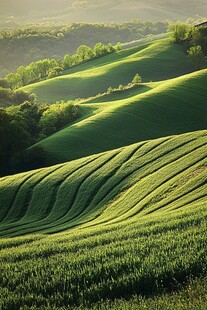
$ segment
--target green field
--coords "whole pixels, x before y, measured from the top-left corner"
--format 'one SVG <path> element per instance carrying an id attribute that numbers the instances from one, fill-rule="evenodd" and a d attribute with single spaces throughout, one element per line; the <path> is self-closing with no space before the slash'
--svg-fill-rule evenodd
<path id="1" fill-rule="evenodd" d="M 122 51 L 76 67 L 59 77 L 28 86 L 23 89 L 37 93 L 39 99 L 51 102 L 58 100 L 71 100 L 86 97 L 78 102 L 82 117 L 69 126 L 38 143 L 47 153 L 52 166 L 0 178 L 0 310 L 53 310 L 58 309 L 67 310 L 109 310 L 113 309 L 126 310 L 205 310 L 207 306 L 207 207 L 207 104 L 207 69 L 194 72 L 181 46 L 171 44 L 167 38 Z M 141 74 L 144 82 L 135 87 L 110 93 L 103 92 L 110 86 L 129 83 L 137 72 Z"/>
<path id="2" fill-rule="evenodd" d="M 136 217 L 144 216 L 149 213 L 162 210 L 172 210 L 202 198 L 206 188 L 205 182 L 206 178 L 206 154 L 205 154 L 207 139 L 206 131 L 198 131 L 198 132 L 152 140 L 143 142 L 126 147 L 87 157 L 68 163 L 7 177 L 1 179 L 0 194 L 0 205 L 4 206 L 0 212 L 1 229 L 0 236 L 13 236 L 36 232 L 58 232 L 79 225 L 89 226 L 118 222 Z"/>
<path id="3" fill-rule="evenodd" d="M 33 93 L 35 93 L 40 101 L 53 102 L 60 100 L 68 100 L 80 98 L 85 98 L 96 95 L 105 91 L 110 87 L 116 87 L 121 84 L 126 85 L 131 81 L 136 73 L 139 73 L 142 77 L 143 82 L 156 81 L 163 80 L 179 76 L 192 71 L 192 66 L 184 52 L 182 47 L 174 44 L 168 39 L 163 39 L 157 41 L 136 47 L 118 52 L 84 64 L 64 72 L 64 75 L 27 86 L 22 88 L 24 90 Z"/>
<path id="4" fill-rule="evenodd" d="M 206 156 L 207 130 L 190 133 L 147 141 L 73 161 L 69 163 L 2 178 L 0 184 L 0 205 L 2 206 L 0 215 L 1 225 L 0 256 L 2 309 L 16 309 L 42 306 L 46 309 L 54 309 L 69 306 L 73 309 L 77 306 L 86 307 L 96 304 L 102 300 L 131 296 L 135 294 L 170 293 L 172 289 L 179 289 L 187 281 L 190 274 L 192 278 L 206 273 L 207 248 L 206 243 L 206 217 L 207 161 Z M 65 230 L 69 231 L 55 234 Z M 166 303 L 169 296 L 164 299 Z M 33 233 L 33 235 L 21 236 Z M 15 238 L 3 238 L 19 236 Z"/>
<path id="5" fill-rule="evenodd" d="M 103 96 L 93 101 L 81 105 L 84 113 L 89 112 L 84 119 L 60 131 L 39 143 L 50 155 L 50 163 L 58 163 L 127 145 L 140 141 L 197 130 L 206 129 L 206 116 L 207 110 L 206 101 L 207 91 L 206 87 L 207 79 L 207 69 L 165 81 L 154 83 L 147 83 L 136 88 Z"/>

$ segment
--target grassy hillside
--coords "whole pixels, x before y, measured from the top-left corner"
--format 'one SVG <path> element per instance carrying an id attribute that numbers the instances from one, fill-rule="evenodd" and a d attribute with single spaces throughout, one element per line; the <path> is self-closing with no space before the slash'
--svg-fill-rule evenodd
<path id="1" fill-rule="evenodd" d="M 0 202 L 1 208 L 0 212 L 1 229 L 0 236 L 10 236 L 34 232 L 55 232 L 82 224 L 86 226 L 97 225 L 101 223 L 111 223 L 125 221 L 135 216 L 141 217 L 156 211 L 171 210 L 185 205 L 198 199 L 202 200 L 206 189 L 205 181 L 206 175 L 206 156 L 205 152 L 207 141 L 206 131 L 163 138 L 145 142 L 83 158 L 72 162 L 26 173 L 2 178 L 0 188 Z"/>
<path id="2" fill-rule="evenodd" d="M 192 71 L 192 66 L 184 52 L 182 47 L 174 44 L 167 39 L 162 39 L 154 42 L 115 53 L 79 66 L 64 72 L 65 74 L 62 76 L 30 85 L 21 89 L 33 93 L 35 93 L 40 101 L 53 102 L 59 100 L 67 100 L 79 98 L 85 98 L 96 95 L 97 93 L 106 91 L 108 87 L 116 87 L 121 84 L 126 85 L 131 81 L 136 73 L 139 73 L 142 77 L 143 82 L 156 81 L 163 80 L 179 76 Z"/>
<path id="3" fill-rule="evenodd" d="M 150 83 L 134 89 L 101 97 L 94 103 L 86 103 L 81 106 L 86 110 L 90 108 L 90 113 L 96 108 L 96 114 L 60 131 L 39 143 L 49 154 L 51 163 L 57 163 L 86 156 L 92 154 L 119 147 L 140 141 L 169 135 L 182 133 L 195 130 L 206 129 L 207 123 L 206 116 L 207 108 L 206 103 L 207 91 L 206 87 L 207 77 L 207 69 L 170 80 L 156 83 Z"/>
<path id="4" fill-rule="evenodd" d="M 163 305 L 167 308 L 168 304 L 183 305 L 199 304 L 204 309 L 206 303 L 205 292 L 205 280 L 189 280 L 189 275 L 193 278 L 206 274 L 207 268 L 206 223 L 207 217 L 206 202 L 207 176 L 206 172 L 207 166 L 206 152 L 207 142 L 207 130 L 143 142 L 119 149 L 84 158 L 68 163 L 0 179 L 0 207 L 1 238 L 34 233 L 33 235 L 0 239 L 0 275 L 1 285 L 0 290 L 1 298 L 0 305 L 3 309 L 28 308 L 56 309 L 63 307 L 70 309 L 100 309 L 100 303 L 107 309 L 125 302 L 117 301 L 113 303 L 114 298 L 129 297 L 135 294 L 154 295 L 154 299 L 148 301 L 140 297 L 131 300 L 133 310 L 146 304 L 155 310 L 155 303 Z M 161 292 L 166 294 L 181 289 L 181 293 L 156 297 Z M 188 291 L 192 288 L 193 282 L 197 288 L 197 295 Z M 64 233 L 44 235 L 70 229 Z"/>
<path id="5" fill-rule="evenodd" d="M 68 19 L 66 23 L 49 23 L 45 21 L 44 23 L 36 24 L 31 25 L 31 21 L 27 26 L 20 27 L 12 18 L 5 24 L 8 28 L 10 23 L 13 25 L 12 29 L 2 30 L 5 25 L 4 21 L 0 19 L 0 57 L 1 61 L 0 66 L 0 78 L 6 75 L 10 72 L 15 72 L 19 66 L 26 66 L 37 60 L 48 59 L 62 59 L 65 54 L 74 54 L 80 45 L 86 44 L 92 48 L 97 42 L 101 42 L 105 44 L 111 43 L 114 45 L 118 42 L 128 42 L 144 38 L 143 43 L 147 43 L 145 38 L 149 35 L 152 40 L 153 38 L 152 34 L 166 33 L 169 27 L 169 21 L 160 22 L 144 21 L 135 21 L 118 24 L 111 23 L 106 24 L 102 23 L 72 23 Z M 135 41 L 133 47 L 142 42 Z"/>

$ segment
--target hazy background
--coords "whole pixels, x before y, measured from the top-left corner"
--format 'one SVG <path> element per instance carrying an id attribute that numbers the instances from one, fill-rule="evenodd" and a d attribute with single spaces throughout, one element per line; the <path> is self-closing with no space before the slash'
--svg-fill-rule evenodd
<path id="1" fill-rule="evenodd" d="M 148 20 L 158 20 L 169 19 L 174 20 L 181 19 L 185 19 L 189 17 L 198 18 L 205 15 L 207 11 L 207 0 L 126 0 L 104 0 L 106 1 L 98 0 L 22 0 L 0 0 L 0 17 L 7 22 L 13 19 L 20 21 L 51 21 L 84 22 L 121 22 L 136 18 Z"/>

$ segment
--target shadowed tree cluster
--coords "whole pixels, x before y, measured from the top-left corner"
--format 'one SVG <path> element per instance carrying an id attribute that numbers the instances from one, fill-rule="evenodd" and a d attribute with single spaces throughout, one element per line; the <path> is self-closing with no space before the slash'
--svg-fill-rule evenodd
<path id="1" fill-rule="evenodd" d="M 173 42 L 179 44 L 183 44 L 184 46 L 189 59 L 196 69 L 201 69 L 206 66 L 207 44 L 207 27 L 197 27 L 182 23 L 176 23 L 178 24 L 174 24 L 169 28 L 170 32 L 170 35 Z"/>
<path id="2" fill-rule="evenodd" d="M 6 174 L 35 168 L 45 166 L 47 159 L 46 152 L 40 148 L 36 148 L 27 149 L 28 147 L 68 125 L 73 121 L 80 116 L 80 111 L 77 105 L 65 102 L 59 102 L 53 105 L 39 104 L 32 102 L 26 101 L 22 104 L 17 106 L 12 106 L 4 109 L 0 108 L 0 174 L 1 176 Z"/>

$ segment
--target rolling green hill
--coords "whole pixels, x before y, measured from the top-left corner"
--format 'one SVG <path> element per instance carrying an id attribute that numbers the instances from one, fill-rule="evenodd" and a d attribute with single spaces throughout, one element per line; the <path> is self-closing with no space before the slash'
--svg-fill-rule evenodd
<path id="1" fill-rule="evenodd" d="M 78 225 L 87 226 L 99 225 L 103 223 L 115 223 L 129 220 L 133 217 L 139 218 L 155 212 L 172 210 L 204 199 L 206 188 L 206 152 L 207 136 L 206 131 L 199 131 L 195 133 L 191 133 L 152 140 L 80 159 L 72 162 L 8 177 L 2 178 L 0 185 L 0 201 L 1 209 L 0 217 L 1 229 L 0 236 L 11 236 L 34 232 L 58 232 Z"/>
<path id="2" fill-rule="evenodd" d="M 117 306 L 122 304 L 124 309 L 140 309 L 147 304 L 149 309 L 155 309 L 156 304 L 169 309 L 199 305 L 200 309 L 205 309 L 206 301 L 206 283 L 202 276 L 206 274 L 207 267 L 206 226 L 207 215 L 206 204 L 207 176 L 206 172 L 207 166 L 206 152 L 207 144 L 207 131 L 190 133 L 147 141 L 81 159 L 68 163 L 7 177 L 0 178 L 0 265 L 1 295 L 0 306 L 4 309 L 20 308 L 25 309 L 79 309 L 122 309 Z M 114 298 L 128 298 L 135 294 L 142 294 L 131 301 L 119 301 L 113 302 Z M 144 296 L 154 295 L 149 301 Z M 30 233 L 31 235 L 21 236 Z"/>
<path id="3" fill-rule="evenodd" d="M 149 83 L 134 89 L 101 97 L 94 102 L 82 104 L 85 111 L 90 110 L 91 115 L 94 109 L 95 115 L 88 116 L 81 121 L 74 124 L 41 141 L 39 145 L 43 147 L 48 153 L 50 158 L 50 163 L 58 163 L 127 145 L 140 141 L 207 128 L 206 117 L 207 108 L 206 103 L 207 91 L 206 87 L 207 77 L 207 69 L 165 81 L 154 83 Z"/>
<path id="4" fill-rule="evenodd" d="M 207 69 L 189 73 L 191 67 L 182 49 L 165 39 L 123 51 L 72 69 L 60 77 L 25 87 L 29 91 L 37 93 L 40 100 L 74 99 L 79 94 L 90 96 L 111 86 L 128 83 L 137 71 L 142 75 L 144 83 L 129 89 L 107 93 L 80 101 L 81 119 L 37 144 L 47 151 L 50 164 L 59 163 L 52 166 L 0 178 L 0 309 L 42 310 L 61 309 L 75 310 L 148 309 L 194 309 L 205 310 L 207 303 L 206 293 L 207 251 L 207 205 L 207 104 Z"/>
<path id="5" fill-rule="evenodd" d="M 158 81 L 176 77 L 192 71 L 192 66 L 184 52 L 182 47 L 174 44 L 168 39 L 157 40 L 157 41 L 136 47 L 118 52 L 84 64 L 64 72 L 64 75 L 55 78 L 30 85 L 22 88 L 22 89 L 31 93 L 35 93 L 40 101 L 53 102 L 60 100 L 68 100 L 80 98 L 85 98 L 96 95 L 97 93 L 106 91 L 108 87 L 116 87 L 121 84 L 126 85 L 131 81 L 137 72 L 141 75 L 143 82 Z"/>

